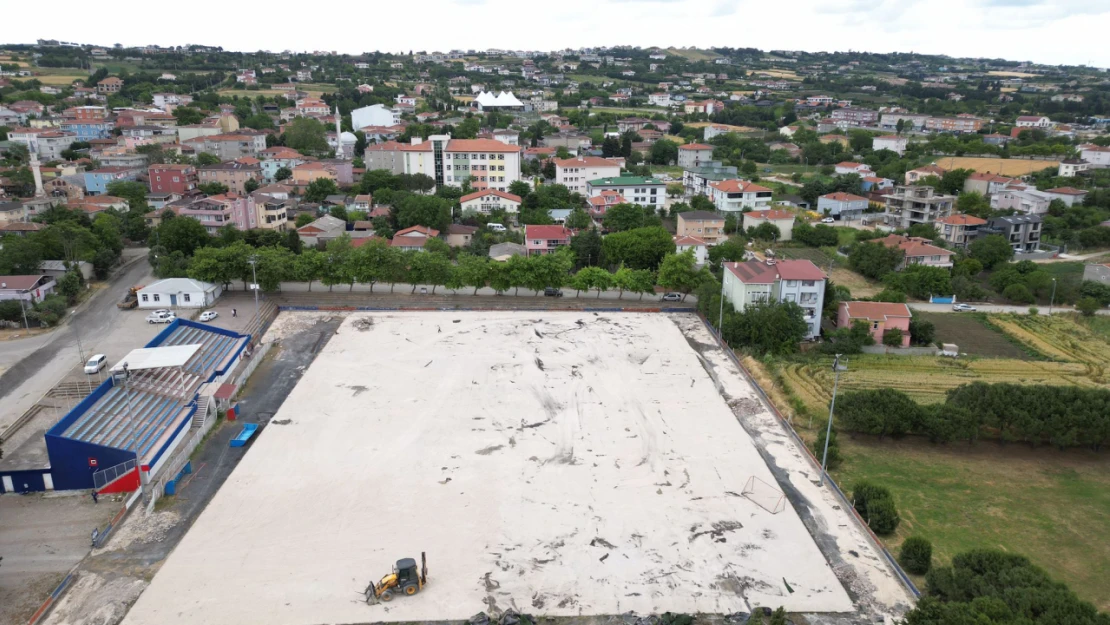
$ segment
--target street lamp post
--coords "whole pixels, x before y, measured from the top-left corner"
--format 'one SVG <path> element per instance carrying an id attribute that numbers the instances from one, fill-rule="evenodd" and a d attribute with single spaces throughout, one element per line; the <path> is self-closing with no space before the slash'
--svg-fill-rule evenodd
<path id="1" fill-rule="evenodd" d="M 847 369 L 847 365 L 840 365 L 841 354 L 837 354 L 834 359 L 833 368 L 835 373 L 834 382 L 834 388 L 832 398 L 830 405 L 830 410 L 822 459 L 822 472 L 820 477 L 819 484 L 823 486 L 824 479 L 827 475 L 827 455 L 832 424 L 839 377 L 839 373 Z"/>
<path id="2" fill-rule="evenodd" d="M 720 297 L 720 306 L 718 330 L 719 337 L 723 342 L 723 306 L 725 297 L 724 282 L 725 274 L 723 273 L 728 271 L 727 267 L 723 267 L 722 278 L 722 287 Z"/>
<path id="3" fill-rule="evenodd" d="M 130 372 L 128 368 L 128 362 L 121 363 L 124 374 L 124 392 L 129 418 L 129 427 L 132 433 L 132 448 L 137 437 L 137 433 L 134 427 L 134 413 L 132 409 L 131 399 L 129 391 L 129 382 Z M 137 450 L 133 450 L 137 453 Z"/>
<path id="4" fill-rule="evenodd" d="M 1052 292 L 1050 300 L 1049 314 L 1051 316 L 1054 303 L 1054 300 L 1057 282 L 1056 278 L 1053 278 L 1052 281 L 1053 285 Z"/>
<path id="5" fill-rule="evenodd" d="M 252 256 L 248 261 L 252 267 L 252 274 L 253 278 L 252 289 L 254 291 L 255 313 L 255 319 L 257 319 L 259 314 L 258 293 L 258 287 L 256 270 L 257 260 L 257 256 Z"/>

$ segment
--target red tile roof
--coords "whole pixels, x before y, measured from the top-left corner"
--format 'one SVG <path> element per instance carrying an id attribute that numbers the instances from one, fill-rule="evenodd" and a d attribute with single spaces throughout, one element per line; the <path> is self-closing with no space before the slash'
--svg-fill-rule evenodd
<path id="1" fill-rule="evenodd" d="M 865 164 L 861 163 L 851 162 L 841 162 L 836 164 L 836 167 L 849 168 L 864 168 L 870 170 L 870 167 Z"/>
<path id="2" fill-rule="evenodd" d="M 908 237 L 900 235 L 892 234 L 884 238 L 876 241 L 887 247 L 892 248 L 896 247 L 904 251 L 907 257 L 915 257 L 939 255 L 942 256 L 952 256 L 953 252 L 933 245 L 926 239 L 918 237 Z"/>
<path id="3" fill-rule="evenodd" d="M 391 247 L 423 247 L 429 239 L 428 237 L 408 235 L 410 236 L 395 234 L 393 238 L 390 242 Z"/>
<path id="4" fill-rule="evenodd" d="M 742 282 L 749 284 L 771 284 L 777 280 L 823 280 L 827 277 L 818 267 L 808 260 L 787 260 L 777 261 L 773 266 L 761 261 L 751 260 L 753 261 L 724 263 L 725 267 Z"/>
<path id="5" fill-rule="evenodd" d="M 1051 193 L 1069 195 L 1084 195 L 1088 193 L 1088 191 L 1078 189 L 1070 187 L 1061 187 L 1047 190 L 1046 193 Z"/>
<path id="6" fill-rule="evenodd" d="M 722 192 L 728 193 L 747 192 L 771 192 L 772 189 L 747 181 L 736 179 L 730 179 L 717 182 L 709 182 L 710 186 Z"/>
<path id="7" fill-rule="evenodd" d="M 588 156 L 579 156 L 566 159 L 553 159 L 557 167 L 620 167 L 620 162 L 600 157 Z"/>
<path id="8" fill-rule="evenodd" d="M 836 192 L 820 196 L 822 198 L 840 202 L 846 202 L 867 201 L 867 198 L 844 192 Z"/>
<path id="9" fill-rule="evenodd" d="M 452 139 L 447 143 L 446 151 L 451 152 L 520 152 L 519 146 L 512 146 L 493 139 Z"/>
<path id="10" fill-rule="evenodd" d="M 525 232 L 525 239 L 541 239 L 545 240 L 556 239 L 570 239 L 572 232 L 565 227 L 560 225 L 526 225 Z"/>
<path id="11" fill-rule="evenodd" d="M 422 236 L 428 238 L 436 238 L 440 233 L 438 230 L 420 225 L 416 225 L 400 230 L 395 233 L 395 236 Z"/>
<path id="12" fill-rule="evenodd" d="M 962 225 L 966 226 L 971 225 L 983 225 L 987 223 L 986 220 L 974 216 L 963 214 L 954 214 L 941 218 L 937 219 L 937 223 L 941 223 L 951 225 Z"/>
<path id="13" fill-rule="evenodd" d="M 850 319 L 867 319 L 873 321 L 885 321 L 888 317 L 912 318 L 908 305 L 901 303 L 851 301 L 841 303 L 845 308 Z"/>
<path id="14" fill-rule="evenodd" d="M 675 246 L 704 246 L 708 244 L 701 238 L 690 236 L 685 236 L 679 237 L 675 236 L 674 240 Z"/>
<path id="15" fill-rule="evenodd" d="M 522 202 L 522 198 L 513 194 L 497 190 L 490 190 L 489 189 L 476 191 L 461 197 L 459 201 L 462 203 L 488 195 L 494 195 L 518 203 Z"/>
<path id="16" fill-rule="evenodd" d="M 692 143 L 679 146 L 679 150 L 713 150 L 715 146 L 704 144 Z"/>
<path id="17" fill-rule="evenodd" d="M 7 285 L 1 288 L 12 290 L 26 290 L 31 288 L 43 277 L 40 275 L 16 275 L 12 276 L 0 276 L 0 283 Z"/>
<path id="18" fill-rule="evenodd" d="M 743 215 L 747 218 L 755 219 L 778 220 L 792 219 L 795 217 L 794 213 L 784 210 L 771 209 L 765 210 L 744 212 Z"/>

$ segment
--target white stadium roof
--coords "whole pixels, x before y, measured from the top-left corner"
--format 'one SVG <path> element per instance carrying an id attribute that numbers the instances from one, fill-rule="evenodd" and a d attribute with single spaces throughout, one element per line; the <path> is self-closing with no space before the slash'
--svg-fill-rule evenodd
<path id="1" fill-rule="evenodd" d="M 203 346 L 199 344 L 148 348 L 134 349 L 110 369 L 113 373 L 123 371 L 123 363 L 127 364 L 128 369 L 132 371 L 170 367 L 179 367 L 185 365 L 199 349 Z"/>

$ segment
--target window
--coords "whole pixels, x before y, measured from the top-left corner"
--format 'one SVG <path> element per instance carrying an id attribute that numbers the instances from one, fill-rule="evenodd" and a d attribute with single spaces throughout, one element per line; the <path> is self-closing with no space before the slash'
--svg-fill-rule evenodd
<path id="1" fill-rule="evenodd" d="M 183 297 L 184 302 L 190 302 L 190 294 L 184 292 Z"/>
<path id="2" fill-rule="evenodd" d="M 879 328 L 879 323 L 878 321 L 874 321 L 872 326 L 874 330 L 878 330 Z"/>
<path id="3" fill-rule="evenodd" d="M 790 294 L 786 294 L 784 300 L 782 301 L 789 302 L 795 302 L 796 300 L 796 295 L 792 293 Z"/>
<path id="4" fill-rule="evenodd" d="M 786 287 L 790 288 L 797 287 L 797 281 L 795 280 L 787 280 L 786 283 Z"/>
<path id="5" fill-rule="evenodd" d="M 147 302 L 148 300 L 148 295 L 146 294 L 142 294 L 142 300 L 143 302 Z"/>
<path id="6" fill-rule="evenodd" d="M 802 286 L 807 287 L 811 287 L 815 286 L 815 281 L 809 280 L 802 282 Z"/>
<path id="7" fill-rule="evenodd" d="M 160 295 L 158 294 L 154 294 L 153 297 L 153 301 L 155 302 L 159 302 L 160 300 Z"/>

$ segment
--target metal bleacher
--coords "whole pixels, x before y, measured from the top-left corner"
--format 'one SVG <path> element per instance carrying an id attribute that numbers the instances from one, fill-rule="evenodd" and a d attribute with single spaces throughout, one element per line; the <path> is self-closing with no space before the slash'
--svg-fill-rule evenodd
<path id="1" fill-rule="evenodd" d="M 65 437 L 98 445 L 134 451 L 140 459 L 145 459 L 155 446 L 188 412 L 198 387 L 233 356 L 237 348 L 248 339 L 244 336 L 231 336 L 189 325 L 180 325 L 154 347 L 201 345 L 200 349 L 181 367 L 155 368 L 132 372 L 126 386 L 122 383 L 115 384 L 63 432 Z"/>

